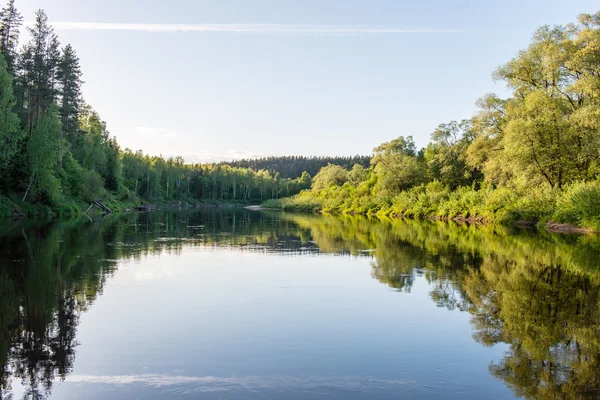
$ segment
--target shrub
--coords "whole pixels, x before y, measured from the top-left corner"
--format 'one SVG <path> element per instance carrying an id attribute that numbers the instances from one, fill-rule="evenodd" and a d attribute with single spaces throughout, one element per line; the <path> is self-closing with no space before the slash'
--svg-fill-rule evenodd
<path id="1" fill-rule="evenodd" d="M 582 182 L 573 184 L 567 187 L 558 197 L 556 205 L 556 210 L 552 218 L 559 222 L 570 223 L 600 231 L 600 183 L 596 181 L 594 182 Z"/>
<path id="2" fill-rule="evenodd" d="M 88 202 L 91 201 L 96 200 L 103 196 L 105 192 L 104 185 L 104 181 L 98 172 L 92 170 L 82 169 L 81 174 L 80 191 L 80 195 L 83 200 Z"/>

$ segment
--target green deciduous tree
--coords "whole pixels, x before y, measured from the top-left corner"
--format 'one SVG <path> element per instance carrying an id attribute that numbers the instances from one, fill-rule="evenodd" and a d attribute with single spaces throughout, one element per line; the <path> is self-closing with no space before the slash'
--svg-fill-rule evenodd
<path id="1" fill-rule="evenodd" d="M 600 86 L 600 73 L 598 49 L 600 45 L 600 13 L 593 15 L 581 15 L 578 23 L 565 26 L 543 27 L 537 30 L 530 46 L 496 71 L 495 78 L 505 81 L 513 91 L 513 97 L 504 102 L 490 95 L 481 102 L 482 110 L 476 118 L 474 128 L 478 135 L 468 153 L 468 159 L 471 164 L 481 166 L 487 180 L 502 184 L 530 185 L 534 183 L 545 184 L 559 188 L 568 183 L 595 177 L 598 173 L 597 160 L 600 154 L 600 125 L 597 121 L 600 114 L 600 103 L 598 93 Z"/>
<path id="2" fill-rule="evenodd" d="M 29 139 L 28 148 L 29 161 L 31 173 L 29 184 L 23 198 L 24 201 L 30 192 L 46 197 L 52 202 L 58 201 L 60 195 L 60 182 L 57 178 L 55 172 L 59 159 L 58 155 L 59 143 L 62 138 L 62 134 L 60 122 L 56 105 L 51 105 L 36 126 Z"/>
<path id="3" fill-rule="evenodd" d="M 321 190 L 326 188 L 330 186 L 330 185 L 339 186 L 343 185 L 348 179 L 348 171 L 342 167 L 334 164 L 329 164 L 318 172 L 314 178 L 312 188 L 316 190 Z"/>
<path id="4" fill-rule="evenodd" d="M 374 156 L 371 163 L 375 166 L 374 171 L 378 178 L 377 189 L 384 197 L 390 198 L 402 191 L 426 181 L 426 172 L 424 164 L 417 158 L 415 142 L 411 136 L 405 137 L 400 137 L 383 144 L 374 149 Z"/>
<path id="5" fill-rule="evenodd" d="M 472 120 L 464 120 L 459 123 L 454 120 L 447 124 L 441 124 L 431 135 L 431 141 L 425 150 L 424 156 L 426 161 L 430 179 L 436 179 L 452 189 L 454 189 L 460 186 L 471 185 L 480 178 L 480 174 L 478 170 L 469 166 L 466 159 L 466 150 L 469 146 L 473 138 L 472 124 Z"/>

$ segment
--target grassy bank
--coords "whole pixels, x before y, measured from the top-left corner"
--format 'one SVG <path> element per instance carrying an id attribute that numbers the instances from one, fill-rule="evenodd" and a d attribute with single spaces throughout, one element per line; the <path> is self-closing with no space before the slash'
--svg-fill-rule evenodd
<path id="1" fill-rule="evenodd" d="M 550 223 L 568 224 L 594 231 L 600 231 L 600 183 L 596 182 L 574 183 L 561 190 L 550 188 L 535 188 L 520 192 L 506 188 L 483 188 L 476 190 L 470 187 L 461 187 L 452 191 L 438 182 L 433 181 L 404 191 L 390 199 L 382 198 L 367 192 L 363 193 L 351 185 L 331 186 L 323 190 L 304 191 L 293 197 L 263 202 L 263 207 L 278 208 L 288 211 L 319 212 L 337 214 L 358 214 L 423 219 L 427 218 L 442 219 L 465 219 L 473 221 L 504 224 L 536 224 L 540 226 Z"/>
<path id="2" fill-rule="evenodd" d="M 89 203 L 74 199 L 68 199 L 56 204 L 45 204 L 40 202 L 36 203 L 23 202 L 17 195 L 0 195 L 0 219 L 33 218 L 37 218 L 41 219 L 59 217 L 70 217 L 83 215 L 90 205 Z M 129 210 L 142 203 L 136 202 L 128 202 L 112 199 L 106 201 L 103 203 L 114 212 L 117 212 Z"/>
<path id="3" fill-rule="evenodd" d="M 45 204 L 40 202 L 36 203 L 23 202 L 19 195 L 0 195 L 0 220 L 6 220 L 26 218 L 27 219 L 46 219 L 51 218 L 74 217 L 83 215 L 90 205 L 90 203 L 74 199 L 66 199 L 56 204 Z M 241 200 L 231 201 L 209 201 L 203 200 L 187 199 L 187 201 L 173 201 L 158 200 L 151 203 L 159 209 L 182 207 L 188 206 L 191 207 L 223 208 L 230 207 L 244 207 L 255 203 Z M 142 206 L 149 203 L 139 200 L 133 200 L 125 201 L 113 198 L 103 199 L 103 204 L 114 212 L 122 212 L 134 210 L 137 207 Z M 95 214 L 102 212 L 95 206 L 90 213 Z"/>

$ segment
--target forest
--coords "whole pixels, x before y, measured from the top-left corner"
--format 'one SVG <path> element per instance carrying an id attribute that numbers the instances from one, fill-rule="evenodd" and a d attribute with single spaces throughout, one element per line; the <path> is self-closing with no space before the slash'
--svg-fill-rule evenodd
<path id="1" fill-rule="evenodd" d="M 325 167 L 316 174 L 311 188 L 291 198 L 268 201 L 264 205 L 291 210 L 318 211 L 336 213 L 371 214 L 416 218 L 461 219 L 533 224 L 562 223 L 575 225 L 592 230 L 600 230 L 600 166 L 598 162 L 600 154 L 600 13 L 579 15 L 577 22 L 561 26 L 543 26 L 535 32 L 529 45 L 492 74 L 494 79 L 505 83 L 513 94 L 506 99 L 493 94 L 486 94 L 476 102 L 478 109 L 473 118 L 441 124 L 431 134 L 431 140 L 425 148 L 417 149 L 412 136 L 402 136 L 374 148 L 371 166 L 356 165 L 346 168 L 332 164 Z"/>
<path id="2" fill-rule="evenodd" d="M 157 204 L 208 203 L 217 204 L 225 202 L 258 203 L 264 200 L 293 195 L 311 186 L 311 176 L 304 172 L 304 168 L 317 171 L 331 160 L 345 166 L 359 163 L 368 165 L 370 157 L 324 158 L 273 158 L 257 161 L 241 161 L 237 163 L 201 164 L 187 164 L 181 157 L 165 158 L 127 149 L 121 149 L 116 139 L 111 136 L 106 123 L 92 107 L 84 101 L 82 90 L 83 79 L 81 66 L 75 49 L 69 44 L 62 46 L 43 9 L 37 12 L 33 26 L 26 27 L 30 41 L 20 46 L 19 39 L 23 19 L 13 0 L 9 0 L 0 13 L 0 113 L 3 117 L 0 128 L 0 217 L 46 214 L 77 214 L 85 211 L 90 202 L 100 200 L 115 210 L 125 209 L 137 204 L 152 203 Z"/>
<path id="3" fill-rule="evenodd" d="M 530 45 L 492 73 L 495 80 L 504 82 L 513 94 L 506 99 L 489 93 L 476 101 L 477 111 L 471 118 L 439 124 L 426 147 L 418 149 L 412 136 L 406 134 L 374 148 L 370 156 L 332 157 L 284 156 L 206 164 L 189 164 L 181 156 L 167 159 L 120 147 L 97 112 L 84 101 L 82 90 L 83 76 L 76 50 L 68 44 L 62 46 L 43 9 L 37 12 L 34 25 L 27 27 L 29 42 L 18 46 L 23 19 L 12 0 L 0 11 L 0 113 L 3 119 L 0 129 L 0 216 L 7 217 L 34 214 L 79 214 L 92 202 L 100 200 L 116 211 L 141 204 L 241 203 L 293 210 L 419 218 L 458 219 L 534 224 L 565 223 L 600 231 L 600 62 L 600 13 L 580 15 L 577 21 L 568 25 L 540 27 L 533 35 Z"/>

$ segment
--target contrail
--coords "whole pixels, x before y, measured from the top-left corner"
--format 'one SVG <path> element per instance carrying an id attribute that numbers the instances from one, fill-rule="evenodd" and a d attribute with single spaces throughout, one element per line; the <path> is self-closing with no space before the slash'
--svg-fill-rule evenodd
<path id="1" fill-rule="evenodd" d="M 466 31 L 462 29 L 411 28 L 364 26 L 328 25 L 282 24 L 151 24 L 129 23 L 105 23 L 83 22 L 56 22 L 51 24 L 58 30 L 120 31 L 130 31 L 164 33 L 189 32 L 212 33 L 247 33 L 281 35 L 323 35 L 332 36 L 382 34 L 416 34 L 459 33 Z"/>

